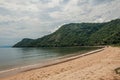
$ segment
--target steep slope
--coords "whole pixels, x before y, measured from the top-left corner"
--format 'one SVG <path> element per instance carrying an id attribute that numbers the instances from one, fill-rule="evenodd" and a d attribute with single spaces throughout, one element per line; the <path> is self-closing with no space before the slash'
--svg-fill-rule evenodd
<path id="1" fill-rule="evenodd" d="M 27 38 L 24 39 L 13 46 L 16 47 L 14 46 L 26 47 L 29 45 L 31 45 L 31 43 L 35 40 Z"/>
<path id="2" fill-rule="evenodd" d="M 104 25 L 103 26 L 103 27 L 96 32 L 97 33 L 92 34 L 89 40 L 90 40 L 90 44 L 91 43 L 94 45 L 99 45 L 105 44 L 107 43 L 103 43 L 106 42 L 109 44 L 112 44 L 107 42 L 108 41 L 109 39 L 116 40 L 112 37 L 114 36 L 115 37 L 120 37 L 120 36 L 116 36 L 116 34 L 120 32 L 120 19 L 115 19 L 117 20 L 113 20 L 109 22 Z M 119 42 L 120 42 L 120 41 L 119 40 Z"/>
<path id="3" fill-rule="evenodd" d="M 120 42 L 120 34 L 119 36 L 120 30 L 120 19 L 115 19 L 117 20 L 113 20 L 109 22 L 103 23 L 72 23 L 61 26 L 61 28 L 60 28 L 55 32 L 51 34 L 38 39 L 33 40 L 31 39 L 24 39 L 18 43 L 13 46 L 14 47 L 57 47 L 74 46 L 82 46 L 97 45 L 114 44 L 119 44 Z"/>

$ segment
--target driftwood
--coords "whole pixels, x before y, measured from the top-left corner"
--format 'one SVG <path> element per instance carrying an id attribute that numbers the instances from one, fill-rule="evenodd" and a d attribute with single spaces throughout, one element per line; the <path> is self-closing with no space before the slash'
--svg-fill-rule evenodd
<path id="1" fill-rule="evenodd" d="M 120 67 L 118 68 L 115 69 L 116 74 L 120 74 Z"/>

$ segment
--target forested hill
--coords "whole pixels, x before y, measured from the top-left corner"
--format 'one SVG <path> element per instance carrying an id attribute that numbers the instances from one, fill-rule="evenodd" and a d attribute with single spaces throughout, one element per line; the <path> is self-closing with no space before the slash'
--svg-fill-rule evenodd
<path id="1" fill-rule="evenodd" d="M 101 23 L 72 23 L 61 26 L 58 30 L 51 34 L 43 37 L 42 38 L 34 39 L 28 39 L 26 38 L 14 45 L 13 47 L 57 47 L 74 46 L 86 46 L 107 45 L 115 44 L 119 45 L 120 43 L 120 19 L 115 19 L 117 20 L 113 20 L 109 22 Z"/>

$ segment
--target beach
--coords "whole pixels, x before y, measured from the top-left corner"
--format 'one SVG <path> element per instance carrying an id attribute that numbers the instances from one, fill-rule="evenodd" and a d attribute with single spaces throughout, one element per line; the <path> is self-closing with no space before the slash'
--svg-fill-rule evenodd
<path id="1" fill-rule="evenodd" d="M 32 69 L 30 70 L 26 70 L 19 73 L 17 73 L 11 76 L 7 76 L 3 78 L 0 78 L 0 80 L 120 80 L 120 75 L 115 73 L 115 71 L 114 70 L 119 67 L 120 67 L 120 48 L 118 47 L 114 47 L 108 46 L 110 47 L 106 47 L 102 50 L 90 53 L 88 53 L 85 55 L 80 56 L 76 57 L 72 57 L 71 59 L 64 60 L 61 62 L 58 61 L 58 63 L 53 63 L 53 65 L 49 65 L 44 67 Z M 95 54 L 92 54 L 93 53 Z M 88 55 L 89 54 L 91 55 Z"/>

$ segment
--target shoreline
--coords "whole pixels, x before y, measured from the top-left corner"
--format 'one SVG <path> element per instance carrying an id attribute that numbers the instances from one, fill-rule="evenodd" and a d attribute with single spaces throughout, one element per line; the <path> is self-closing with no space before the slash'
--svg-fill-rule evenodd
<path id="1" fill-rule="evenodd" d="M 81 57 L 82 57 L 96 53 L 104 50 L 105 47 L 103 47 L 103 48 L 95 50 L 90 51 L 86 53 L 75 55 L 70 56 L 63 58 L 59 57 L 61 58 L 56 59 L 54 60 L 56 61 L 52 61 L 55 59 L 49 61 L 48 60 L 48 64 L 47 62 L 43 64 L 38 64 L 40 63 L 36 64 L 30 65 L 19 67 L 14 68 L 6 70 L 0 71 L 0 78 L 3 78 L 12 76 L 16 74 L 18 74 L 24 72 L 30 71 L 33 70 L 47 67 L 59 64 L 67 62 L 72 60 L 77 59 Z"/>

